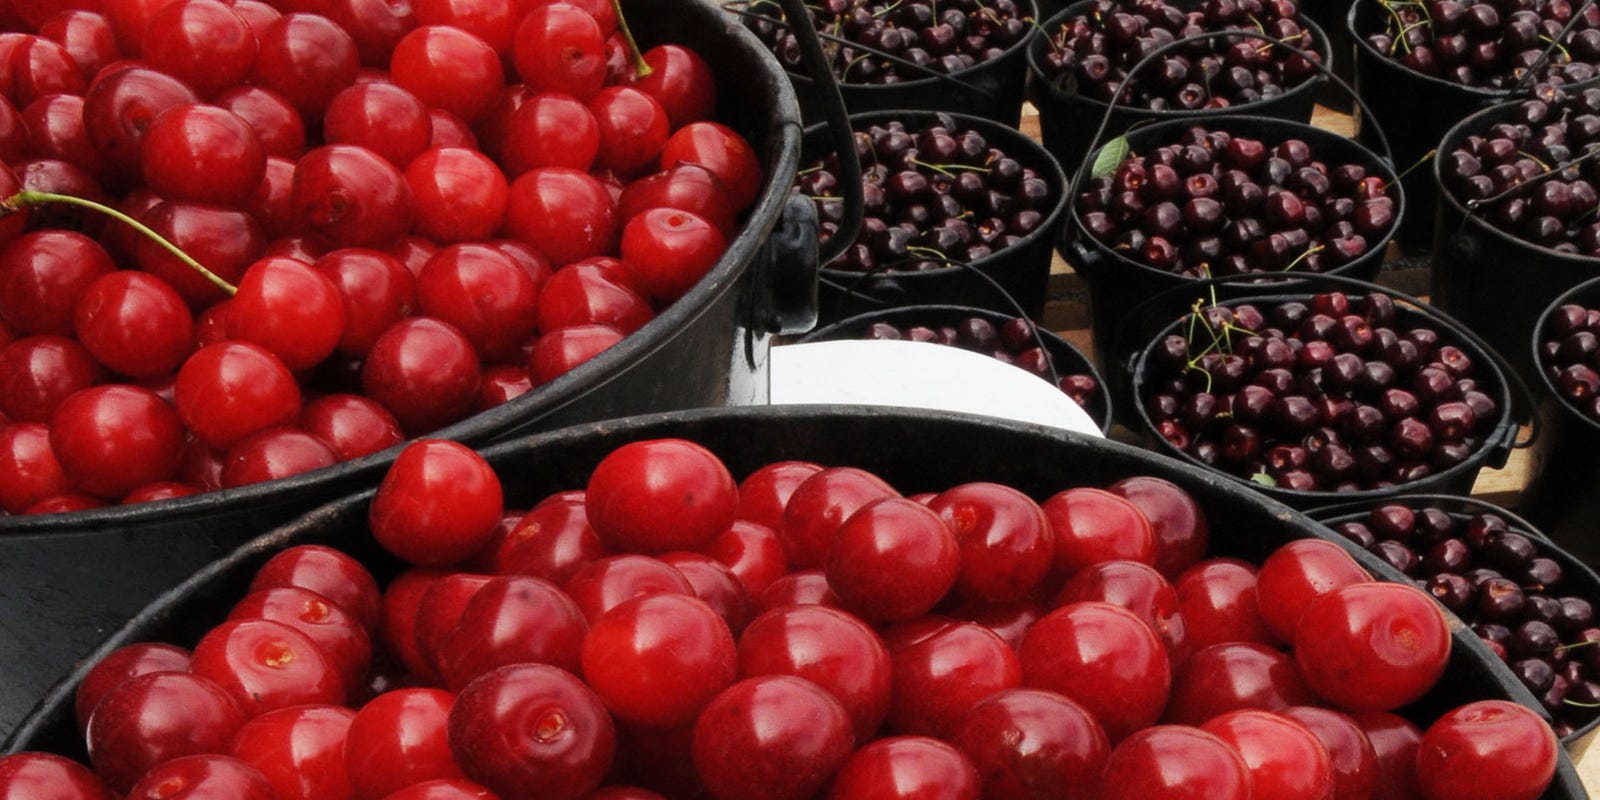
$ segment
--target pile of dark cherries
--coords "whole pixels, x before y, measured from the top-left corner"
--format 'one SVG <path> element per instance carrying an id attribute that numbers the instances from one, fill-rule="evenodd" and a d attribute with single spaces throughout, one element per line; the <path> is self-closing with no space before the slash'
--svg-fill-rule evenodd
<path id="1" fill-rule="evenodd" d="M 1562 304 L 1552 313 L 1542 334 L 1540 348 L 1541 364 L 1558 393 L 1588 418 L 1600 422 L 1600 308 L 1590 308 L 1576 304 Z"/>
<path id="2" fill-rule="evenodd" d="M 1561 83 L 1579 83 L 1600 75 L 1600 7 L 1589 5 L 1569 32 L 1561 34 L 1583 3 L 1566 0 L 1431 0 L 1421 3 L 1404 0 L 1377 0 L 1384 8 L 1382 29 L 1364 37 L 1371 46 L 1413 71 L 1469 87 L 1502 90 L 1533 81 L 1525 76 L 1528 70 L 1538 68 L 1536 79 Z M 1559 37 L 1560 48 L 1551 45 Z"/>

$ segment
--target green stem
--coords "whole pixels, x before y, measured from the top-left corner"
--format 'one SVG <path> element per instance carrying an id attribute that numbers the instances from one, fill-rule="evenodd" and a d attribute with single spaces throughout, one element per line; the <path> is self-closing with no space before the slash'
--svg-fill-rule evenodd
<path id="1" fill-rule="evenodd" d="M 89 209 L 109 216 L 130 226 L 159 245 L 228 295 L 233 296 L 237 290 L 235 286 L 209 270 L 174 244 L 141 222 L 118 210 L 97 202 L 73 196 L 24 189 L 0 202 L 0 216 L 9 215 L 33 206 L 49 203 L 60 203 Z"/>
<path id="2" fill-rule="evenodd" d="M 618 20 L 619 30 L 634 61 L 635 78 L 642 78 L 651 74 L 653 70 L 645 61 L 636 41 L 631 32 L 621 6 L 621 0 L 611 0 L 611 5 Z"/>

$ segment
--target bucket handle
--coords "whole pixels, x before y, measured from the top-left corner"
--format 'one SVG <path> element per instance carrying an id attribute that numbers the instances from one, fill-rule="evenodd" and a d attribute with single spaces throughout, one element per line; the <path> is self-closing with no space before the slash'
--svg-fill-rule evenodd
<path id="1" fill-rule="evenodd" d="M 1242 37 L 1263 40 L 1272 45 L 1284 48 L 1300 56 L 1338 86 L 1350 97 L 1361 112 L 1363 121 L 1371 121 L 1376 142 L 1382 150 L 1377 154 L 1394 169 L 1395 165 L 1388 138 L 1377 123 L 1370 109 L 1354 88 L 1338 76 L 1313 53 L 1257 31 L 1245 30 L 1230 30 L 1209 32 L 1174 40 L 1159 47 L 1144 57 L 1127 73 L 1130 78 L 1139 73 L 1160 57 L 1182 46 L 1216 39 Z M 1110 123 L 1117 104 L 1127 91 L 1131 81 L 1125 79 L 1119 86 L 1109 102 L 1082 160 L 1069 183 L 1072 197 L 1076 197 L 1081 183 L 1089 174 L 1098 149 Z M 1197 118 L 1195 122 L 1201 122 L 1204 118 Z"/>
<path id="2" fill-rule="evenodd" d="M 838 82 L 834 79 L 818 33 L 810 22 L 804 0 L 777 0 L 789 18 L 798 18 L 799 22 L 791 26 L 808 67 L 822 78 L 811 82 L 811 88 L 823 109 L 830 135 L 839 158 L 840 172 L 839 181 L 842 186 L 844 210 L 838 229 L 820 248 L 817 264 L 826 264 L 844 252 L 857 238 L 864 213 L 861 166 L 856 150 L 848 112 Z"/>
<path id="3" fill-rule="evenodd" d="M 1510 450 L 1528 448 L 1537 441 L 1541 428 L 1537 415 L 1530 413 L 1537 404 L 1537 397 L 1506 359 L 1466 326 L 1411 295 L 1374 283 L 1341 275 L 1303 273 L 1292 279 L 1271 281 L 1272 289 L 1282 289 L 1284 285 L 1324 283 L 1381 293 L 1408 304 L 1414 310 L 1468 342 L 1490 358 L 1503 375 L 1513 402 L 1523 400 L 1530 416 L 1529 435 L 1525 441 L 1518 441 L 1519 426 L 1510 409 L 1506 409 L 1507 423 L 1483 444 L 1495 447 L 1490 459 L 1496 468 L 1503 466 Z M 1216 276 L 1167 289 L 1136 307 L 1130 315 L 1130 321 L 1142 313 L 1149 313 L 1146 309 L 1181 293 L 1208 290 L 1220 285 L 1262 282 L 1262 275 L 1253 274 Z M 1129 372 L 1148 347 L 1148 342 L 1146 347 L 1127 356 Z M 1121 346 L 1127 331 L 1126 327 L 1119 329 L 1118 345 Z"/>
<path id="4" fill-rule="evenodd" d="M 1304 513 L 1315 521 L 1325 524 L 1330 519 L 1373 510 L 1378 507 L 1399 502 L 1413 508 L 1420 504 L 1447 504 L 1464 510 L 1491 513 L 1504 518 L 1511 527 L 1548 543 L 1549 537 L 1530 522 L 1514 512 L 1495 504 L 1468 496 L 1436 493 L 1408 493 L 1396 498 L 1386 498 L 1331 504 L 1308 509 Z"/>
<path id="5" fill-rule="evenodd" d="M 1570 18 L 1556 35 L 1549 37 L 1549 44 L 1541 53 L 1537 61 L 1528 67 L 1520 78 L 1506 93 L 1510 96 L 1515 96 L 1528 89 L 1532 79 L 1545 67 L 1568 34 L 1583 20 L 1585 11 L 1594 4 L 1597 0 L 1587 0 L 1573 11 Z"/>

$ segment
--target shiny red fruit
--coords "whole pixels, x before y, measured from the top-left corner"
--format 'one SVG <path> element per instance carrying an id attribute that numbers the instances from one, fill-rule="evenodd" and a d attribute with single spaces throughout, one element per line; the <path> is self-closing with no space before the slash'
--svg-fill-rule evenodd
<path id="1" fill-rule="evenodd" d="M 1425 800 L 1532 800 L 1542 796 L 1554 777 L 1560 746 L 1550 727 L 1532 710 L 1505 700 L 1481 700 L 1463 705 L 1444 714 L 1423 733 L 1416 755 L 1417 778 Z"/>
<path id="2" fill-rule="evenodd" d="M 1410 585 L 1393 583 L 1366 583 L 1343 586 L 1312 601 L 1301 615 L 1293 641 L 1296 662 L 1310 689 L 1335 706 L 1354 711 L 1384 711 L 1404 706 L 1425 694 L 1443 673 L 1450 654 L 1451 636 L 1442 611 L 1432 597 Z"/>
<path id="3" fill-rule="evenodd" d="M 677 550 L 699 551 L 731 525 L 739 502 L 737 486 L 727 468 L 716 455 L 701 445 L 682 439 L 661 439 L 625 444 L 606 456 L 595 468 L 588 481 L 585 500 L 589 521 L 605 546 L 613 551 L 655 554 Z"/>
<path id="4" fill-rule="evenodd" d="M 442 565 L 460 561 L 478 552 L 488 541 L 499 522 L 503 501 L 499 478 L 484 459 L 466 446 L 447 440 L 419 440 L 405 448 L 380 483 L 369 511 L 369 522 L 374 538 L 389 551 L 413 564 Z"/>
<path id="5" fill-rule="evenodd" d="M 804 800 L 814 797 L 850 754 L 853 742 L 849 718 L 842 706 L 825 691 L 807 680 L 786 675 L 752 677 L 730 686 L 714 698 L 695 722 L 691 755 L 699 777 L 715 800 Z"/>
<path id="6" fill-rule="evenodd" d="M 552 800 L 576 800 L 599 786 L 610 767 L 616 744 L 615 728 L 598 696 L 576 677 L 560 668 L 534 664 L 502 667 L 475 680 L 460 693 L 449 717 L 449 746 L 468 776 L 504 797 L 540 797 Z"/>

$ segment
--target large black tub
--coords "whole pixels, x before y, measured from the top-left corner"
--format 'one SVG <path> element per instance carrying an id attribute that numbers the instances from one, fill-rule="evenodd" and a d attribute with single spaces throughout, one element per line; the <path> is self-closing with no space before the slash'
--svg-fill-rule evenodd
<path id="1" fill-rule="evenodd" d="M 501 474 L 508 506 L 524 505 L 551 492 L 584 486 L 591 469 L 609 452 L 624 443 L 671 436 L 693 439 L 717 453 L 737 477 L 775 460 L 802 459 L 835 466 L 850 465 L 874 471 L 904 493 L 939 490 L 970 480 L 1008 483 L 1038 499 L 1072 486 L 1102 486 L 1131 475 L 1153 475 L 1172 481 L 1193 495 L 1208 518 L 1213 554 L 1259 560 L 1284 542 L 1301 537 L 1339 541 L 1373 574 L 1396 581 L 1399 574 L 1311 520 L 1224 477 L 1124 445 L 1044 427 L 1009 423 L 975 416 L 878 408 L 792 406 L 690 411 L 578 426 L 493 447 L 483 453 Z M 106 641 L 96 655 L 141 639 L 190 642 L 223 618 L 229 605 L 244 595 L 253 570 L 278 551 L 298 543 L 332 544 L 364 558 L 384 578 L 396 567 L 378 555 L 366 527 L 369 492 L 334 502 L 254 540 L 170 591 Z M 1401 711 L 1423 726 L 1448 708 L 1477 699 L 1503 698 L 1538 707 L 1503 664 L 1475 645 L 1476 636 L 1456 625 L 1448 671 L 1426 697 Z M 67 674 L 25 675 L 30 679 L 63 677 L 8 740 L 5 750 L 44 749 L 82 758 L 73 717 L 72 695 L 87 666 Z M 1562 754 L 1555 782 L 1543 797 L 1549 800 L 1586 797 L 1568 757 Z M 37 662 L 19 661 L 13 675 L 47 670 Z M 0 607 L 0 612 L 15 620 L 16 609 Z M 115 582 L 121 573 L 110 573 L 101 582 Z M 33 627 L 49 628 L 49 620 L 36 620 Z"/>

